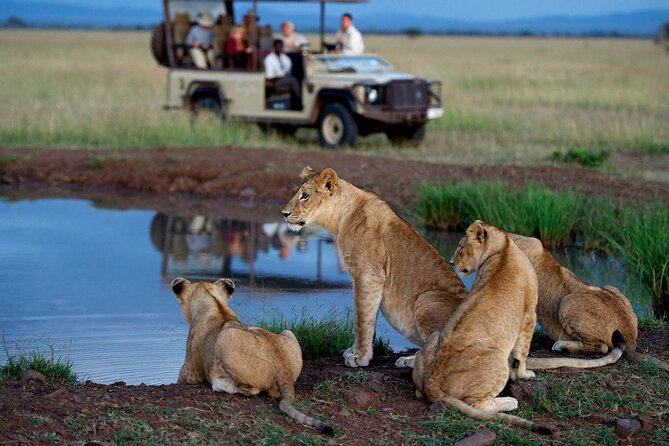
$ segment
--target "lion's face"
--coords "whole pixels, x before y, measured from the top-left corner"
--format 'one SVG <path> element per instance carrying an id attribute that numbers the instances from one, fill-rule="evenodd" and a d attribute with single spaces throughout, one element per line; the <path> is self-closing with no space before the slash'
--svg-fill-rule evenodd
<path id="1" fill-rule="evenodd" d="M 464 275 L 477 271 L 481 257 L 485 248 L 485 245 L 488 238 L 488 233 L 482 222 L 478 221 L 469 226 L 464 237 L 460 241 L 450 261 L 455 268 Z"/>
<path id="2" fill-rule="evenodd" d="M 327 208 L 327 204 L 336 189 L 338 178 L 336 172 L 328 167 L 319 173 L 307 166 L 303 170 L 301 174 L 302 182 L 296 189 L 292 197 L 282 211 L 283 216 L 292 229 L 296 231 L 300 229 L 307 224 L 313 222 L 318 223 L 320 214 Z"/>
<path id="3" fill-rule="evenodd" d="M 192 323 L 192 317 L 198 307 L 203 306 L 221 305 L 227 307 L 227 301 L 230 300 L 235 289 L 235 283 L 230 279 L 225 278 L 220 279 L 213 283 L 203 282 L 198 282 L 192 283 L 186 279 L 181 277 L 176 277 L 171 284 L 172 290 L 180 306 L 181 311 L 188 323 Z"/>

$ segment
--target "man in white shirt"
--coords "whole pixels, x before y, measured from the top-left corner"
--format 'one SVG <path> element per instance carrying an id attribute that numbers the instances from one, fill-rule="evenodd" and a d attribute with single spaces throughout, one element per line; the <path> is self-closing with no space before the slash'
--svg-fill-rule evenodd
<path id="1" fill-rule="evenodd" d="M 292 65 L 291 59 L 285 54 L 283 40 L 275 39 L 273 47 L 273 51 L 266 56 L 263 60 L 267 85 L 272 88 L 274 93 L 290 92 L 291 96 L 292 108 L 301 108 L 297 106 L 301 101 L 299 91 L 299 82 L 291 75 Z"/>
<path id="2" fill-rule="evenodd" d="M 356 55 L 364 53 L 364 42 L 361 33 L 354 27 L 353 22 L 352 15 L 348 13 L 344 13 L 341 17 L 341 29 L 336 33 L 337 48 L 337 52 L 346 55 Z"/>

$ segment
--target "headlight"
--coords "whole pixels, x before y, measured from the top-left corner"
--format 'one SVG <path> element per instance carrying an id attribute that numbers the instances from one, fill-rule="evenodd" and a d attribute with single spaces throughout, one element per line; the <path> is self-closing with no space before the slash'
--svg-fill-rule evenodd
<path id="1" fill-rule="evenodd" d="M 376 104 L 379 98 L 379 94 L 377 89 L 375 88 L 370 88 L 367 93 L 367 102 L 370 104 Z"/>

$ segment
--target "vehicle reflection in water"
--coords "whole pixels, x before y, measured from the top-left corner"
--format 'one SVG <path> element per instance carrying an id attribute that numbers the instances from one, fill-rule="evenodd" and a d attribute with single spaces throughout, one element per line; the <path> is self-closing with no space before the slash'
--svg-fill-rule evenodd
<path id="1" fill-rule="evenodd" d="M 159 213 L 153 217 L 150 230 L 152 244 L 162 255 L 161 276 L 168 278 L 180 275 L 193 279 L 214 280 L 220 277 L 229 277 L 253 291 L 258 287 L 287 290 L 349 288 L 351 281 L 339 259 L 335 243 L 329 233 L 315 228 L 306 228 L 298 233 L 291 230 L 285 222 L 258 222 L 209 217 L 201 215 L 193 216 L 171 215 Z"/>

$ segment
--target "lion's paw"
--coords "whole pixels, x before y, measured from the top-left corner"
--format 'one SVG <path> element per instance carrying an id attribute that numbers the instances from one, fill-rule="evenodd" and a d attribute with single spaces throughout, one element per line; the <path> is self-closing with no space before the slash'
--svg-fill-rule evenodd
<path id="1" fill-rule="evenodd" d="M 347 367 L 357 368 L 358 367 L 367 367 L 372 357 L 372 354 L 362 356 L 355 354 L 355 348 L 351 347 L 346 349 L 343 354 L 344 362 Z"/>
<path id="2" fill-rule="evenodd" d="M 498 397 L 494 399 L 495 401 L 496 411 L 500 412 L 512 411 L 518 408 L 518 402 L 516 398 L 510 397 Z"/>
<path id="3" fill-rule="evenodd" d="M 412 368 L 414 367 L 415 359 L 415 355 L 410 356 L 399 357 L 395 363 L 395 367 L 398 368 Z"/>
<path id="4" fill-rule="evenodd" d="M 530 370 L 526 370 L 523 372 L 518 372 L 517 374 L 517 378 L 522 379 L 530 379 L 535 377 L 536 376 L 534 372 Z"/>
<path id="5" fill-rule="evenodd" d="M 556 351 L 561 352 L 564 347 L 565 347 L 565 343 L 562 341 L 557 341 L 553 344 L 552 349 L 554 351 Z"/>

